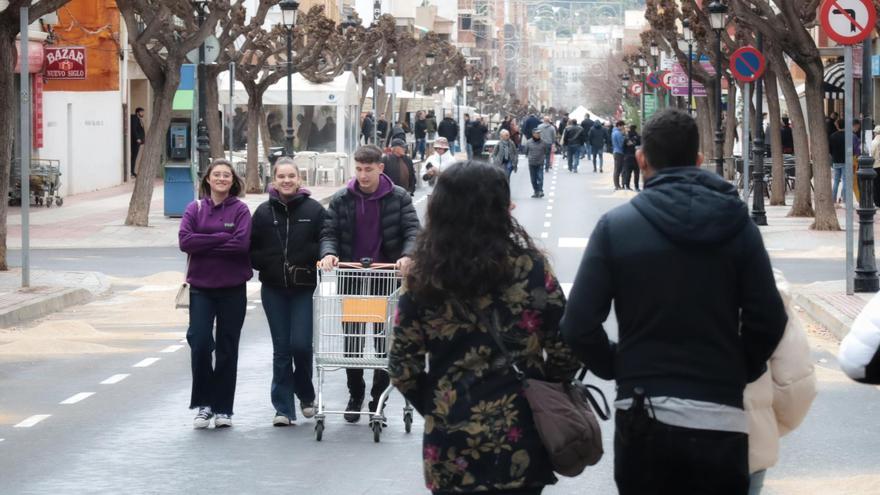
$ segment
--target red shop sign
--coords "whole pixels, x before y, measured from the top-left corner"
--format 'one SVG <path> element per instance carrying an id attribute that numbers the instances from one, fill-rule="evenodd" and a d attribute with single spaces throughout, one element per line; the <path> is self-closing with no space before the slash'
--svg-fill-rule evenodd
<path id="1" fill-rule="evenodd" d="M 82 80 L 86 78 L 86 49 L 83 47 L 48 47 L 45 49 L 46 55 L 46 66 L 45 73 L 46 79 L 65 80 Z"/>

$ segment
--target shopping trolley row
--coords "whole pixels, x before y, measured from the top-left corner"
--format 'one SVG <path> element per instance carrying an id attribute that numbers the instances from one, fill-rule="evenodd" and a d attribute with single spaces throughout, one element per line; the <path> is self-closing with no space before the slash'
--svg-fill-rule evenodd
<path id="1" fill-rule="evenodd" d="M 334 270 L 326 272 L 318 269 L 318 282 L 314 297 L 314 359 L 317 372 L 317 407 L 315 431 L 316 441 L 322 441 L 326 416 L 356 414 L 369 416 L 369 423 L 375 442 L 379 442 L 383 429 L 388 425 L 385 413 L 385 404 L 392 388 L 390 384 L 383 392 L 373 409 L 366 412 L 327 410 L 323 392 L 325 376 L 327 372 L 354 368 L 388 372 L 389 362 L 388 354 L 401 282 L 401 274 L 393 264 L 372 264 L 366 260 L 360 263 L 341 263 Z M 403 418 L 406 432 L 410 434 L 413 420 L 413 409 L 407 401 L 403 410 Z"/>

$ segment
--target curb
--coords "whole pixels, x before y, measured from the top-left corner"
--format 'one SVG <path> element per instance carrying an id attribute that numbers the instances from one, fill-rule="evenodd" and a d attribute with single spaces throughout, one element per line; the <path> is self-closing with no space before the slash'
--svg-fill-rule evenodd
<path id="1" fill-rule="evenodd" d="M 823 326 L 837 338 L 841 341 L 848 334 L 853 323 L 851 319 L 845 315 L 815 301 L 806 294 L 795 292 L 792 296 L 793 302 L 802 308 L 810 317 Z"/>
<path id="2" fill-rule="evenodd" d="M 60 311 L 71 306 L 84 304 L 93 300 L 95 296 L 88 290 L 80 288 L 37 287 L 18 292 L 33 295 L 37 293 L 37 297 L 30 297 L 22 302 L 0 310 L 0 328 L 6 328 Z"/>

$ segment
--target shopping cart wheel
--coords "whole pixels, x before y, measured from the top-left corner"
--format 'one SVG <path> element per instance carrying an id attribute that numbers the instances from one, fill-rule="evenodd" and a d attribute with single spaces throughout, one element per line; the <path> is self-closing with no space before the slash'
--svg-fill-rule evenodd
<path id="1" fill-rule="evenodd" d="M 55 204 L 59 207 L 63 205 L 63 198 L 59 197 L 58 196 L 55 200 Z"/>
<path id="2" fill-rule="evenodd" d="M 377 420 L 372 422 L 372 424 L 371 424 L 374 436 L 374 442 L 379 444 L 382 431 L 382 422 Z"/>
<path id="3" fill-rule="evenodd" d="M 323 420 L 319 420 L 316 422 L 315 429 L 315 437 L 318 442 L 322 441 L 323 434 L 324 428 L 324 424 Z"/>
<path id="4" fill-rule="evenodd" d="M 413 420 L 413 415 L 411 411 L 405 411 L 404 414 L 403 418 L 405 426 L 405 432 L 407 433 L 411 433 Z"/>

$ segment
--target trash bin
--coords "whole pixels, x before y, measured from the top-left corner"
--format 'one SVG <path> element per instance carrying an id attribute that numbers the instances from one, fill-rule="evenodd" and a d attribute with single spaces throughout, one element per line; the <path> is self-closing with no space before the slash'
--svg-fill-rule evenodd
<path id="1" fill-rule="evenodd" d="M 164 178 L 164 215 L 167 217 L 182 217 L 188 204 L 195 200 L 194 184 L 190 164 L 166 164 Z"/>

